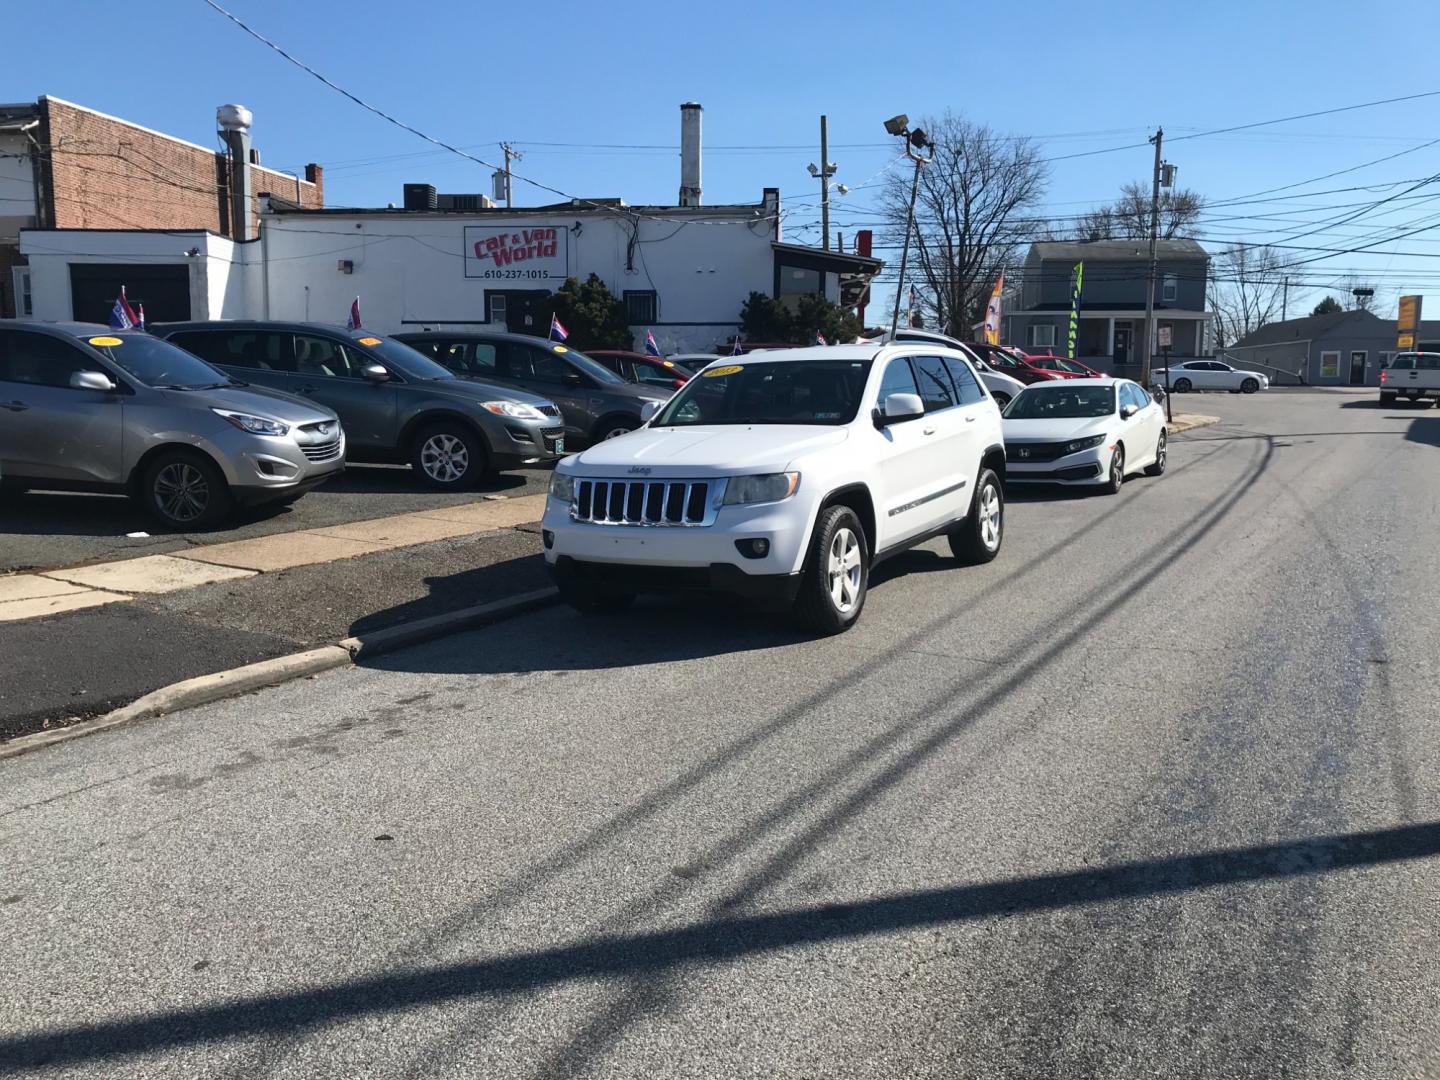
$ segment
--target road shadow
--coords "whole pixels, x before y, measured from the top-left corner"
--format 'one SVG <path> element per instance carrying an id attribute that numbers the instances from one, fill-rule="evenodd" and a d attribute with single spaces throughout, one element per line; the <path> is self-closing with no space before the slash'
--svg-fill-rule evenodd
<path id="1" fill-rule="evenodd" d="M 851 902 L 712 918 L 660 931 L 596 936 L 569 944 L 358 979 L 288 993 L 262 995 L 91 1024 L 73 1024 L 38 1034 L 0 1038 L 0 1068 L 13 1069 L 77 1065 L 244 1037 L 282 1037 L 353 1019 L 449 1003 L 518 998 L 574 981 L 642 977 L 650 980 L 694 966 L 730 964 L 757 956 L 999 916 L 1014 916 L 1191 893 L 1201 890 L 1285 881 L 1433 858 L 1440 854 L 1440 823 L 1419 824 L 1137 861 L 1104 867 L 860 898 Z"/>
<path id="2" fill-rule="evenodd" d="M 413 469 L 403 466 L 351 463 L 342 474 L 321 486 L 317 491 L 340 494 L 439 494 L 434 488 L 421 481 Z M 522 474 L 514 472 L 490 473 L 473 487 L 466 490 L 466 494 L 508 493 L 527 485 L 527 478 Z"/>
<path id="3" fill-rule="evenodd" d="M 1418 417 L 1412 420 L 1405 434 L 1406 441 L 1418 443 L 1434 447 L 1440 447 L 1440 414 L 1429 417 Z"/>
<path id="4" fill-rule="evenodd" d="M 238 507 L 229 519 L 209 529 L 167 529 L 150 516 L 134 501 L 123 495 L 42 491 L 13 492 L 0 493 L 0 532 L 19 535 L 111 538 L 141 531 L 153 536 L 181 535 L 207 537 L 226 534 L 240 527 L 283 517 L 292 512 L 288 504 L 270 503 L 254 507 Z"/>
<path id="5" fill-rule="evenodd" d="M 1435 408 L 1430 399 L 1426 399 L 1419 402 L 1399 401 L 1380 402 L 1377 397 L 1368 397 L 1345 402 L 1339 406 L 1343 409 L 1383 410 L 1404 410 L 1411 411 Z"/>

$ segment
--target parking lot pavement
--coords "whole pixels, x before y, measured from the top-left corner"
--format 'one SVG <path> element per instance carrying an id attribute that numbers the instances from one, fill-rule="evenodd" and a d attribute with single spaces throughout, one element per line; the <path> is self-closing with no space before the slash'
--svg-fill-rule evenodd
<path id="1" fill-rule="evenodd" d="M 0 494 L 0 575 L 13 571 L 36 570 L 182 550 L 188 547 L 346 523 L 470 502 L 490 492 L 512 496 L 543 492 L 549 482 L 550 470 L 518 470 L 497 474 L 470 492 L 439 493 L 418 484 L 407 467 L 352 465 L 342 475 L 287 506 L 269 506 L 239 511 L 231 521 L 205 533 L 151 533 L 157 526 L 134 504 L 120 496 L 33 492 L 18 496 Z"/>
<path id="2" fill-rule="evenodd" d="M 933 544 L 877 571 L 862 622 L 838 639 L 812 640 L 731 605 L 646 601 L 613 620 L 586 620 L 558 608 L 304 681 L 0 762 L 0 926 L 0 1071 L 38 1077 L 696 1077 L 1234 1078 L 1238 1080 L 1396 1080 L 1440 1075 L 1440 725 L 1440 550 L 1432 543 L 1440 411 L 1382 408 L 1359 397 L 1295 394 L 1214 400 L 1223 422 L 1175 439 L 1166 476 L 1131 480 L 1116 497 L 1033 490 L 1012 498 L 1004 551 L 986 567 L 959 567 Z"/>

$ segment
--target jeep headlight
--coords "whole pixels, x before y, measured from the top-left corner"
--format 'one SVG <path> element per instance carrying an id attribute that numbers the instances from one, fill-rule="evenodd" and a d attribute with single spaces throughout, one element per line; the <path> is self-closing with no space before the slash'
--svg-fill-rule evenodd
<path id="1" fill-rule="evenodd" d="M 557 470 L 552 475 L 549 492 L 551 497 L 564 503 L 569 503 L 573 501 L 574 493 L 574 477 L 567 473 L 563 473 Z"/>
<path id="2" fill-rule="evenodd" d="M 747 505 L 781 501 L 792 496 L 798 488 L 801 473 L 795 472 L 733 477 L 729 479 L 723 501 L 723 505 Z"/>
<path id="3" fill-rule="evenodd" d="M 1107 436 L 1102 434 L 1091 437 L 1070 442 L 1065 445 L 1064 450 L 1066 455 L 1097 447 L 1103 443 Z"/>

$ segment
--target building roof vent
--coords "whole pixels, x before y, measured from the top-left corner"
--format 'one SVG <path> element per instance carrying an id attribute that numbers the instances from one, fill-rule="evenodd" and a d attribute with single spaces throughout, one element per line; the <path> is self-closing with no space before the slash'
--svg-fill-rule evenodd
<path id="1" fill-rule="evenodd" d="M 217 108 L 216 116 L 218 125 L 222 131 L 248 131 L 252 125 L 253 119 L 251 111 L 246 107 L 236 104 L 226 104 Z"/>

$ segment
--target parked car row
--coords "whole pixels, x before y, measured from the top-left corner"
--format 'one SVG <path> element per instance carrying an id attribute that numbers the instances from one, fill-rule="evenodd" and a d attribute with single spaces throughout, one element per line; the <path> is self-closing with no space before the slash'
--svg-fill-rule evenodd
<path id="1" fill-rule="evenodd" d="M 645 406 L 664 403 L 678 376 L 665 385 L 628 382 L 614 371 L 561 344 L 506 333 L 428 333 L 389 338 L 364 330 L 308 323 L 224 321 L 155 324 L 148 333 L 96 326 L 11 320 L 0 326 L 0 483 L 9 491 L 36 488 L 120 492 L 132 495 L 166 527 L 206 529 L 222 521 L 234 506 L 293 500 L 342 470 L 348 461 L 409 463 L 422 483 L 443 491 L 469 488 L 491 471 L 550 463 L 565 453 L 636 429 Z"/>
<path id="2" fill-rule="evenodd" d="M 915 545 L 943 535 L 960 561 L 980 564 L 996 557 L 1004 540 L 1006 484 L 1032 482 L 1091 485 L 1115 493 L 1134 472 L 1162 475 L 1167 453 L 1163 410 L 1142 387 L 1126 379 L 1040 380 L 1015 392 L 1002 413 L 973 353 L 930 341 L 896 341 L 784 350 L 715 359 L 665 403 L 646 406 L 644 429 L 564 458 L 556 467 L 541 527 L 545 558 L 564 599 L 579 611 L 597 614 L 622 610 L 640 593 L 695 590 L 733 593 L 794 614 L 807 628 L 826 635 L 850 628 L 862 613 L 872 566 Z"/>

